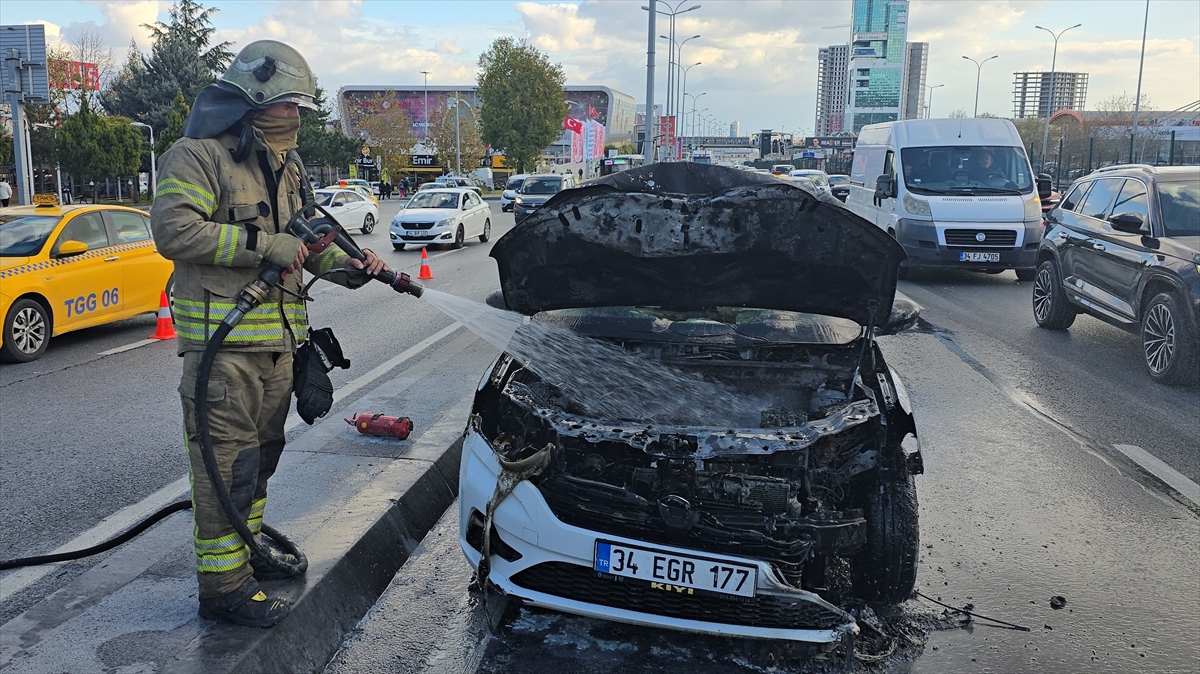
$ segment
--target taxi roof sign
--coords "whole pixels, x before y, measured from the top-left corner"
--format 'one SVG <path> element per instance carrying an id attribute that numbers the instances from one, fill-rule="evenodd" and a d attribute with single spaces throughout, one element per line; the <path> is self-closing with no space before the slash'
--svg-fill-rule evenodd
<path id="1" fill-rule="evenodd" d="M 58 202 L 57 195 L 53 193 L 38 193 L 33 195 L 33 202 L 35 205 L 40 207 L 45 206 L 57 206 Z"/>

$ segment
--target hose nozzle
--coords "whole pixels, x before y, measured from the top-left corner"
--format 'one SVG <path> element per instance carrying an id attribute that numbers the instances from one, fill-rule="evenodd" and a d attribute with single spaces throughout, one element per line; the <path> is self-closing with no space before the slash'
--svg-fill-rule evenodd
<path id="1" fill-rule="evenodd" d="M 412 279 L 407 273 L 400 272 L 395 274 L 395 279 L 390 285 L 398 292 L 402 292 L 410 294 L 417 298 L 421 297 L 425 289 L 424 285 Z"/>

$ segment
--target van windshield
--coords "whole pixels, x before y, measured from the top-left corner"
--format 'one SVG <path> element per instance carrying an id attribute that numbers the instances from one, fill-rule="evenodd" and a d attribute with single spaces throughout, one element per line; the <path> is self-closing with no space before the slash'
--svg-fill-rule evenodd
<path id="1" fill-rule="evenodd" d="M 520 190 L 522 194 L 529 195 L 550 195 L 555 194 L 560 191 L 562 183 L 560 178 L 530 178 L 525 181 Z"/>
<path id="2" fill-rule="evenodd" d="M 905 148 L 901 150 L 903 180 L 908 190 L 918 194 L 1026 194 L 1032 192 L 1033 186 L 1030 165 L 1022 148 L 997 146 L 943 146 Z"/>

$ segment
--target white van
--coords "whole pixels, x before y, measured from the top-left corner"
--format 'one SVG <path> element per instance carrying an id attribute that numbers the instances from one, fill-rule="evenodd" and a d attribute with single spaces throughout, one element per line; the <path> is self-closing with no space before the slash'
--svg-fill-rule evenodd
<path id="1" fill-rule="evenodd" d="M 1016 129 L 1010 121 L 1002 119 L 931 119 L 900 121 L 864 126 L 858 137 L 851 170 L 851 188 L 845 206 L 895 236 L 909 255 L 900 273 L 915 267 L 955 267 L 995 273 L 1014 268 L 1020 280 L 1033 280 L 1042 226 L 1040 195 L 1050 196 L 1049 176 L 1035 177 Z"/>

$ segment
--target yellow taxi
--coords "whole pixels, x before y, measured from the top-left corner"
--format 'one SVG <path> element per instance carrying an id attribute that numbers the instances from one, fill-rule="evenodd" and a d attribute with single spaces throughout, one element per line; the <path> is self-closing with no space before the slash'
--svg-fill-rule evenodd
<path id="1" fill-rule="evenodd" d="M 141 210 L 109 205 L 58 206 L 51 195 L 36 195 L 39 201 L 50 201 L 36 206 L 18 206 L 0 209 L 0 314 L 3 318 L 3 331 L 0 335 L 0 360 L 25 363 L 41 357 L 53 336 L 158 310 L 161 292 L 168 288 L 174 264 L 159 255 L 151 234 L 149 216 Z"/>
<path id="2" fill-rule="evenodd" d="M 337 187 L 345 189 L 352 189 L 365 198 L 369 199 L 378 207 L 378 199 L 375 195 L 367 182 L 359 179 L 351 179 L 347 180 L 339 180 Z"/>

